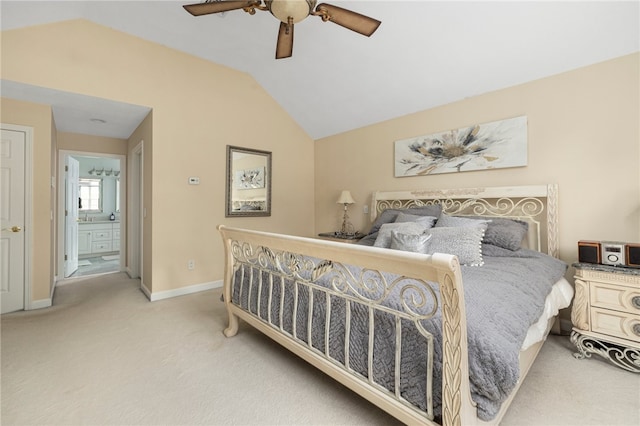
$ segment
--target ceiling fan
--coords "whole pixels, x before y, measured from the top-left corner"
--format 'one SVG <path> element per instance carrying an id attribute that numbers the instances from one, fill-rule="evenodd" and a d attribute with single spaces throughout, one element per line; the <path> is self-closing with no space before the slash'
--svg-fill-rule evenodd
<path id="1" fill-rule="evenodd" d="M 256 10 L 268 11 L 275 17 L 281 21 L 279 29 L 276 50 L 276 59 L 291 57 L 293 50 L 293 44 L 294 24 L 301 21 L 311 15 L 320 17 L 325 22 L 329 21 L 366 36 L 371 36 L 377 29 L 381 22 L 377 20 L 343 8 L 323 3 L 316 6 L 317 0 L 245 0 L 241 1 L 231 0 L 207 0 L 203 3 L 186 5 L 182 6 L 194 16 L 198 16 L 242 9 L 253 16 Z"/>

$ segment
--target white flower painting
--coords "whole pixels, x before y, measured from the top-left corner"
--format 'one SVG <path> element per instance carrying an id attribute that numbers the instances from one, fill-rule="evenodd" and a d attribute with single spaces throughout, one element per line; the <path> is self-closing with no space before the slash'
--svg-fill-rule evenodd
<path id="1" fill-rule="evenodd" d="M 417 176 L 422 175 L 527 166 L 527 116 L 522 116 L 514 118 L 471 126 L 453 130 L 401 140 L 395 142 L 395 177 Z"/>
<path id="2" fill-rule="evenodd" d="M 234 178 L 234 184 L 235 188 L 240 189 L 250 189 L 265 188 L 265 175 L 264 168 L 252 168 L 254 169 L 236 170 Z"/>

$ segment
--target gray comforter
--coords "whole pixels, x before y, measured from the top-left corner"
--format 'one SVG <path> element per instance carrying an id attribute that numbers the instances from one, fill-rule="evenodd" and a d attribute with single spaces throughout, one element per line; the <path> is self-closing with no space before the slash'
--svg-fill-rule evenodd
<path id="1" fill-rule="evenodd" d="M 478 415 L 483 420 L 490 420 L 495 417 L 502 403 L 516 386 L 519 376 L 519 352 L 528 329 L 542 314 L 545 299 L 554 283 L 564 275 L 567 265 L 559 260 L 531 250 L 521 249 L 515 252 L 491 246 L 484 246 L 484 266 L 478 267 L 462 266 L 468 331 L 469 364 L 472 398 L 478 405 Z M 402 329 L 402 360 L 400 388 L 402 396 L 421 409 L 426 408 L 426 339 L 416 331 L 415 325 L 403 320 Z M 375 317 L 373 377 L 377 383 L 393 392 L 394 382 L 395 323 L 389 314 L 377 312 Z M 351 368 L 364 376 L 368 377 L 367 354 L 369 326 L 368 309 L 357 303 L 351 303 L 351 326 L 349 360 Z M 239 290 L 241 271 L 237 272 L 233 295 L 233 302 L 256 313 L 260 304 L 260 317 L 268 319 L 267 290 L 262 290 L 258 298 L 258 273 L 250 274 L 246 268 L 244 275 L 243 293 Z M 344 362 L 345 301 L 332 296 L 329 348 L 329 355 L 340 363 Z M 423 326 L 435 337 L 434 370 L 434 411 L 438 420 L 441 404 L 441 375 L 442 351 L 439 342 L 441 338 L 441 318 L 438 311 L 433 319 L 423 321 Z M 312 346 L 324 352 L 325 296 L 313 294 Z M 307 342 L 307 315 L 308 297 L 307 290 L 299 286 L 296 332 L 299 339 Z M 284 293 L 283 328 L 291 334 L 293 327 L 293 281 L 287 279 Z M 397 287 L 391 297 L 385 300 L 384 305 L 401 310 Z M 279 306 L 274 302 L 271 311 L 271 323 L 277 326 L 279 322 Z M 332 273 L 330 268 L 315 282 L 328 286 Z M 279 300 L 281 290 L 278 285 L 273 285 L 273 300 Z M 248 280 L 251 275 L 254 279 L 249 292 Z M 357 271 L 358 267 L 346 266 L 352 271 Z M 312 259 L 317 266 L 321 260 Z M 388 280 L 394 277 L 386 273 Z"/>

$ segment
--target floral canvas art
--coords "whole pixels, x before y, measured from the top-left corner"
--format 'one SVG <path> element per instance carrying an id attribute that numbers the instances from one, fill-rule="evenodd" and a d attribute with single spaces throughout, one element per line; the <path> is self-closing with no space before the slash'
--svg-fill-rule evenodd
<path id="1" fill-rule="evenodd" d="M 401 177 L 445 173 L 502 168 L 527 166 L 527 116 L 522 116 L 514 118 L 482 124 L 478 124 L 463 128 L 401 140 L 395 142 L 395 177 Z"/>
<path id="2" fill-rule="evenodd" d="M 255 169 L 236 170 L 234 178 L 234 187 L 238 189 L 250 189 L 265 188 L 265 179 L 264 168 L 253 168 Z"/>

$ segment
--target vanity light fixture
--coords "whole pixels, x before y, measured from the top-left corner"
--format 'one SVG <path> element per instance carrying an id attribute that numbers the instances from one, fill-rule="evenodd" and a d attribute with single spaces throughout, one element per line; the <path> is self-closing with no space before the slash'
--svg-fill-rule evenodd
<path id="1" fill-rule="evenodd" d="M 110 170 L 106 170 L 106 168 L 99 169 L 98 171 L 95 166 L 90 170 L 89 169 L 88 174 L 91 175 L 102 176 L 104 173 L 104 176 L 111 176 L 118 177 L 120 174 L 120 170 L 114 170 L 112 167 Z"/>
<path id="2" fill-rule="evenodd" d="M 340 195 L 340 196 L 336 202 L 338 204 L 344 204 L 344 211 L 342 225 L 339 234 L 348 236 L 355 235 L 354 227 L 349 220 L 349 217 L 347 211 L 350 204 L 356 203 L 351 195 L 349 190 L 343 190 Z"/>

